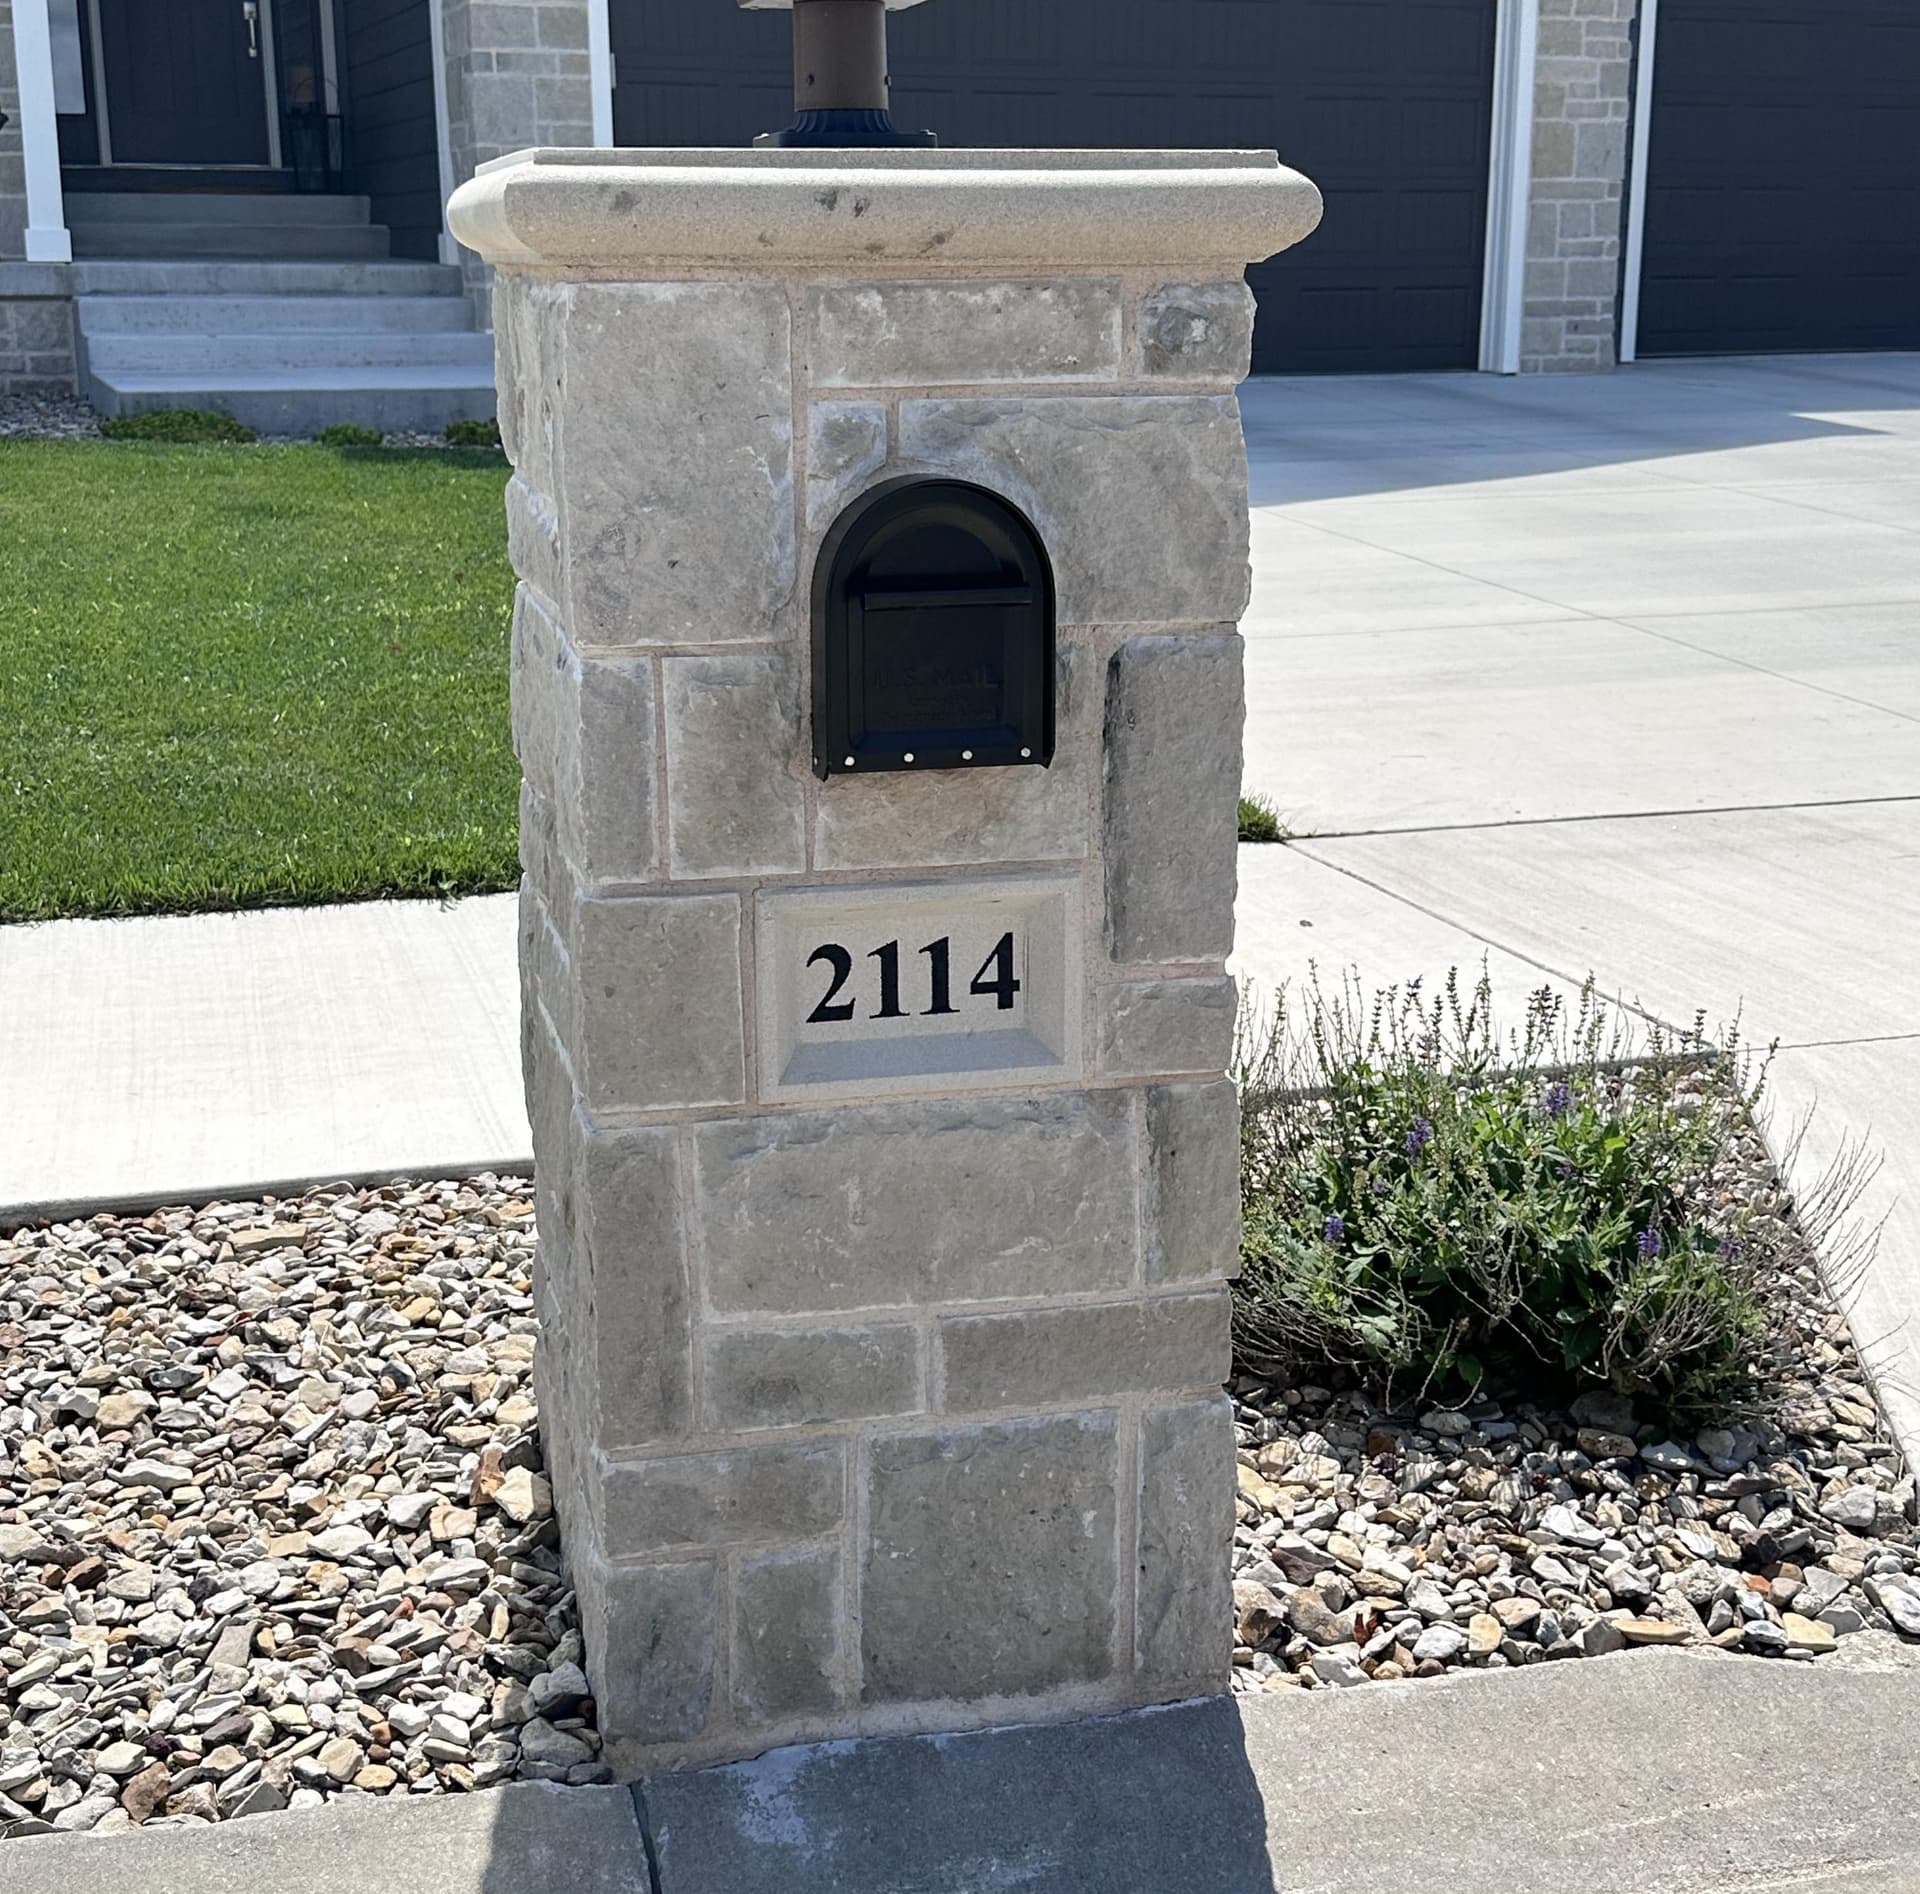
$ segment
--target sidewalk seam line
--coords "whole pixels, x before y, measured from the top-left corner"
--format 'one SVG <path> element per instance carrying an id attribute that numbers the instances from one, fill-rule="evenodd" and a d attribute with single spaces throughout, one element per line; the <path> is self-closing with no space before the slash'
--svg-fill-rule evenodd
<path id="1" fill-rule="evenodd" d="M 1453 917 L 1402 894 L 1338 862 L 1326 859 L 1295 843 L 1289 844 L 1303 856 L 1480 943 L 1484 947 L 1523 962 L 1550 977 L 1578 987 L 1594 974 L 1591 968 L 1587 975 L 1575 975 L 1528 952 L 1510 946 Z M 1612 1002 L 1621 1009 L 1669 1032 L 1681 1030 L 1636 1000 L 1630 1001 L 1616 996 Z"/>

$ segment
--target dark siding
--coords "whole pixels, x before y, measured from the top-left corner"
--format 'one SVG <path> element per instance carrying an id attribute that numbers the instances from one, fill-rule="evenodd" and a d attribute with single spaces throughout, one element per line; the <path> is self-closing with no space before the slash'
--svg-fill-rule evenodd
<path id="1" fill-rule="evenodd" d="M 349 188 L 370 198 L 373 221 L 390 226 L 394 255 L 432 260 L 442 223 L 427 0 L 340 0 L 340 34 Z"/>
<path id="2" fill-rule="evenodd" d="M 1324 227 L 1296 251 L 1249 274 L 1262 303 L 1254 365 L 1263 371 L 1466 368 L 1476 363 L 1484 250 L 1495 0 L 936 0 L 890 17 L 895 122 L 937 130 L 946 145 L 1271 147 L 1322 185 L 1328 205 Z M 609 0 L 617 74 L 615 137 L 620 144 L 740 144 L 790 117 L 790 34 L 785 14 L 744 11 L 723 0 Z"/>
<path id="3" fill-rule="evenodd" d="M 1920 7 L 1915 0 L 1661 0 L 1655 50 L 1639 336 L 1642 355 L 1920 347 Z"/>

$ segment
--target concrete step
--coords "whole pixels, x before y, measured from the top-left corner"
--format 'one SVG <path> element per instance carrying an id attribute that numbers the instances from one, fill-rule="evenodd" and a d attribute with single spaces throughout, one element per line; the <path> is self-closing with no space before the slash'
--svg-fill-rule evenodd
<path id="1" fill-rule="evenodd" d="M 178 295 L 94 294 L 81 297 L 77 305 L 80 328 L 88 338 L 118 334 L 211 334 L 325 331 L 398 331 L 410 334 L 462 331 L 471 328 L 465 299 L 448 295 Z"/>
<path id="2" fill-rule="evenodd" d="M 89 367 L 99 375 L 121 370 L 184 375 L 271 370 L 301 377 L 314 369 L 427 366 L 462 367 L 475 382 L 492 380 L 493 344 L 491 335 L 469 332 L 383 330 L 361 331 L 307 330 L 296 335 L 274 330 L 199 332 L 87 332 L 86 354 Z"/>
<path id="3" fill-rule="evenodd" d="M 456 296 L 463 292 L 463 277 L 454 265 L 406 260 L 355 261 L 81 260 L 71 267 L 75 295 L 126 294 L 157 296 L 227 295 Z"/>
<path id="4" fill-rule="evenodd" d="M 427 365 L 171 372 L 144 369 L 82 370 L 82 393 L 102 415 L 131 414 L 184 406 L 226 412 L 264 434 L 306 437 L 331 424 L 352 422 L 389 429 L 439 430 L 455 419 L 491 417 L 495 405 L 491 374 L 463 364 Z"/>
<path id="5" fill-rule="evenodd" d="M 116 223 L 141 225 L 178 224 L 366 225 L 370 218 L 370 200 L 364 196 L 277 193 L 157 192 L 69 192 L 64 201 L 69 229 Z"/>
<path id="6" fill-rule="evenodd" d="M 71 228 L 75 256 L 112 259 L 190 259 L 228 257 L 255 259 L 326 260 L 382 258 L 390 253 L 387 227 L 364 224 L 251 223 L 155 220 L 82 223 Z"/>

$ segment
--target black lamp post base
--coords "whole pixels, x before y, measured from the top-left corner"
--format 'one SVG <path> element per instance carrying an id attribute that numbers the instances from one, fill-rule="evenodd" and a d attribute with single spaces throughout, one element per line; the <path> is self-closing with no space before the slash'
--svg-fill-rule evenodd
<path id="1" fill-rule="evenodd" d="M 792 123 L 782 131 L 758 134 L 754 141 L 756 147 L 816 148 L 934 147 L 938 141 L 934 132 L 903 130 L 894 126 L 889 111 L 883 108 L 823 108 L 798 111 Z"/>

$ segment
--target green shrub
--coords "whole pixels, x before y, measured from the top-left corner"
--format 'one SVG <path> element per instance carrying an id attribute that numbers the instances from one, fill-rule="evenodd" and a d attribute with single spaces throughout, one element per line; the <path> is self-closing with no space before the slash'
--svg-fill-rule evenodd
<path id="1" fill-rule="evenodd" d="M 337 423 L 322 429 L 314 437 L 316 444 L 330 448 L 371 448 L 383 445 L 384 436 L 379 430 L 354 423 Z"/>
<path id="2" fill-rule="evenodd" d="M 1288 832 L 1281 821 L 1277 809 L 1266 797 L 1241 795 L 1238 802 L 1238 839 L 1244 843 L 1275 843 L 1287 839 Z"/>
<path id="3" fill-rule="evenodd" d="M 250 443 L 257 440 L 256 432 L 225 413 L 183 408 L 158 410 L 133 415 L 105 417 L 99 425 L 102 437 L 114 440 L 161 442 L 169 444 Z"/>
<path id="4" fill-rule="evenodd" d="M 501 441 L 497 419 L 460 419 L 448 425 L 444 435 L 450 445 L 458 447 L 500 449 Z"/>
<path id="5" fill-rule="evenodd" d="M 1467 995 L 1454 974 L 1430 1001 L 1413 985 L 1366 998 L 1350 980 L 1332 997 L 1313 979 L 1291 1018 L 1286 1007 L 1245 1035 L 1237 1060 L 1243 1095 L 1244 1271 L 1235 1296 L 1236 1359 L 1244 1371 L 1271 1376 L 1334 1360 L 1383 1391 L 1461 1399 L 1478 1391 L 1555 1401 L 1592 1386 L 1645 1397 L 1676 1415 L 1697 1411 L 1753 1381 L 1764 1346 L 1762 1296 L 1776 1269 L 1782 1224 L 1754 1199 L 1740 1150 L 1765 1072 L 1751 1076 L 1736 1031 L 1710 1041 L 1701 1022 L 1681 1036 L 1642 1026 L 1645 1046 L 1632 1063 L 1618 1057 L 1626 1041 L 1587 985 L 1573 1014 L 1549 988 L 1532 995 L 1521 1032 L 1503 1039 L 1493 1024 L 1486 973 Z"/>

